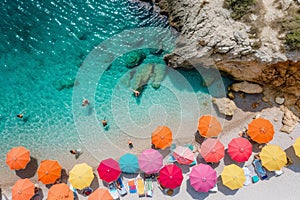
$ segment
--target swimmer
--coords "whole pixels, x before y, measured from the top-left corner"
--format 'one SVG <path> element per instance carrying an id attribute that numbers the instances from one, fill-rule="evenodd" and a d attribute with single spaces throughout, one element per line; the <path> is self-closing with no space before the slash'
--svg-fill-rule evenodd
<path id="1" fill-rule="evenodd" d="M 21 119 L 23 118 L 23 114 L 21 113 L 22 114 L 18 114 L 17 117 Z"/>
<path id="2" fill-rule="evenodd" d="M 89 105 L 89 101 L 87 99 L 83 98 L 82 105 L 82 106 L 86 106 Z"/>
<path id="3" fill-rule="evenodd" d="M 106 119 L 103 119 L 102 122 L 103 127 L 106 127 L 107 126 L 107 122 Z"/>
<path id="4" fill-rule="evenodd" d="M 133 92 L 136 98 L 137 97 L 140 95 L 140 92 L 136 90 L 132 89 L 131 89 Z"/>

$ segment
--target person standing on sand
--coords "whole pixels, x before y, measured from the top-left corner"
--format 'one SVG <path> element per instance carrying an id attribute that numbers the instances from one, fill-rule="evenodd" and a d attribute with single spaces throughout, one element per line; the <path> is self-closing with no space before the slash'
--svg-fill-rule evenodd
<path id="1" fill-rule="evenodd" d="M 131 140 L 128 141 L 128 146 L 130 150 L 133 149 L 134 145 L 133 147 L 133 144 Z"/>
<path id="2" fill-rule="evenodd" d="M 74 155 L 75 155 L 75 159 L 78 159 L 81 154 L 84 153 L 79 149 L 75 149 L 77 150 L 72 149 L 71 151 L 70 149 L 70 153 Z"/>

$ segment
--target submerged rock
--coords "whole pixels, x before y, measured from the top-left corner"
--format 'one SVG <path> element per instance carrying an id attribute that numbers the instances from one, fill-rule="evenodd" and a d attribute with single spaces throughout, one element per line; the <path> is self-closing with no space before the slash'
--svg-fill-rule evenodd
<path id="1" fill-rule="evenodd" d="M 141 64 L 146 57 L 146 54 L 141 50 L 136 50 L 134 51 L 133 51 L 123 55 L 122 59 L 125 64 L 127 68 L 132 68 Z"/>
<path id="2" fill-rule="evenodd" d="M 235 102 L 229 99 L 224 97 L 225 98 L 213 98 L 212 101 L 218 108 L 219 112 L 227 116 L 233 116 L 234 113 L 237 108 L 235 103 L 233 103 Z"/>
<path id="3" fill-rule="evenodd" d="M 236 92 L 242 92 L 250 94 L 258 94 L 263 92 L 263 88 L 260 85 L 251 83 L 244 81 L 245 82 L 235 83 L 231 85 L 231 90 L 235 91 Z"/>
<path id="4" fill-rule="evenodd" d="M 76 84 L 75 80 L 77 79 L 74 78 L 66 77 L 65 79 L 61 79 L 53 83 L 54 87 L 59 91 L 64 90 L 62 89 L 67 89 L 72 87 Z"/>
<path id="5" fill-rule="evenodd" d="M 152 87 L 155 89 L 157 89 L 161 86 L 160 85 L 164 78 L 166 73 L 166 65 L 160 64 L 156 64 L 153 68 L 152 85 Z"/>
<path id="6" fill-rule="evenodd" d="M 134 75 L 133 76 L 131 84 L 131 86 L 133 89 L 137 89 L 142 87 L 143 85 L 147 84 L 148 80 L 151 78 L 154 65 L 155 64 L 143 64 L 145 65 L 141 65 L 138 67 L 137 68 Z"/>

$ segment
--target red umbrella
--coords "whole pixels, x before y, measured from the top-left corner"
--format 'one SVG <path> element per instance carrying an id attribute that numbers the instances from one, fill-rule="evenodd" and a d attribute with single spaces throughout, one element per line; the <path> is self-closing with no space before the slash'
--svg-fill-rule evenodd
<path id="1" fill-rule="evenodd" d="M 193 167 L 189 176 L 190 178 L 190 183 L 191 185 L 196 191 L 201 192 L 207 192 L 214 187 L 217 181 L 217 174 L 216 172 L 213 168 L 206 164 L 200 164 L 198 165 Z"/>
<path id="2" fill-rule="evenodd" d="M 181 168 L 180 168 L 174 164 L 168 164 L 170 165 L 166 165 L 160 170 L 159 175 L 159 180 L 158 180 L 161 185 L 166 188 L 174 189 L 179 186 L 181 185 L 183 178 L 182 172 Z"/>
<path id="3" fill-rule="evenodd" d="M 203 142 L 201 146 L 201 152 L 200 152 L 202 156 L 205 160 L 207 162 L 212 162 L 216 163 L 220 161 L 224 156 L 225 152 L 224 151 L 224 145 L 217 139 L 209 138 Z"/>
<path id="4" fill-rule="evenodd" d="M 239 137 L 241 138 L 236 138 L 232 139 L 228 145 L 228 153 L 232 159 L 238 162 L 245 162 L 248 160 L 252 153 L 252 146 L 250 142 L 247 139 L 243 138 Z"/>
<path id="5" fill-rule="evenodd" d="M 176 160 L 179 164 L 184 164 L 188 165 L 192 163 L 195 159 L 194 157 L 194 153 L 187 147 L 179 146 L 175 148 L 173 152 L 173 155 Z"/>
<path id="6" fill-rule="evenodd" d="M 120 176 L 121 172 L 121 170 L 118 162 L 111 158 L 109 158 L 101 161 L 99 166 L 97 169 L 98 172 L 101 179 L 109 183 L 110 182 L 115 181 Z"/>

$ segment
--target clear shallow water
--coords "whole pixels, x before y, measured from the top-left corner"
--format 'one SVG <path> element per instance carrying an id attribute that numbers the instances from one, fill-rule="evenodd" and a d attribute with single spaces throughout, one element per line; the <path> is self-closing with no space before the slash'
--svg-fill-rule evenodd
<path id="1" fill-rule="evenodd" d="M 97 46 L 114 35 L 120 34 L 125 30 L 150 26 L 164 27 L 168 29 L 167 19 L 160 16 L 147 7 L 126 0 L 72 1 L 63 0 L 53 1 L 22 1 L 1 1 L 0 16 L 2 20 L 0 27 L 1 36 L 0 49 L 1 53 L 0 66 L 0 89 L 2 94 L 0 98 L 0 133 L 1 149 L 0 154 L 1 168 L 5 166 L 5 154 L 13 146 L 23 145 L 31 150 L 33 157 L 42 158 L 54 158 L 61 153 L 81 145 L 81 143 L 99 146 L 93 131 L 99 124 L 85 124 L 85 133 L 78 133 L 73 113 L 80 112 L 89 119 L 89 116 L 95 116 L 98 121 L 106 117 L 109 121 L 109 130 L 100 130 L 110 142 L 116 145 L 124 142 L 128 137 L 149 140 L 149 131 L 142 130 L 153 130 L 155 126 L 165 124 L 170 126 L 175 130 L 181 130 L 182 119 L 198 117 L 184 111 L 187 107 L 188 102 L 195 97 L 194 102 L 199 106 L 196 110 L 201 110 L 201 113 L 210 113 L 210 107 L 206 102 L 210 99 L 207 88 L 203 87 L 201 76 L 194 71 L 182 72 L 183 76 L 169 70 L 161 87 L 155 91 L 149 83 L 138 100 L 133 97 L 129 88 L 121 81 L 124 76 L 132 71 L 116 60 L 107 60 L 112 63 L 111 67 L 104 72 L 97 84 L 95 96 L 89 99 L 92 103 L 89 108 L 81 108 L 81 99 L 74 104 L 73 89 L 77 87 L 61 88 L 62 84 L 73 84 L 78 72 L 88 54 Z M 148 50 L 144 50 L 147 56 L 143 63 L 162 63 L 162 55 L 151 55 Z M 118 43 L 113 43 L 108 49 L 117 49 L 135 39 L 129 36 L 125 38 L 119 38 Z M 212 85 L 212 90 L 222 92 L 223 87 L 217 82 Z M 21 112 L 25 112 L 26 123 L 15 116 Z M 172 49 L 173 39 L 168 36 L 166 40 Z M 186 84 L 178 81 L 178 77 L 182 77 Z M 141 36 L 147 39 L 147 33 Z M 98 63 L 100 67 L 104 63 Z M 81 84 L 80 80 L 75 84 Z M 127 123 L 129 118 L 131 123 Z"/>

